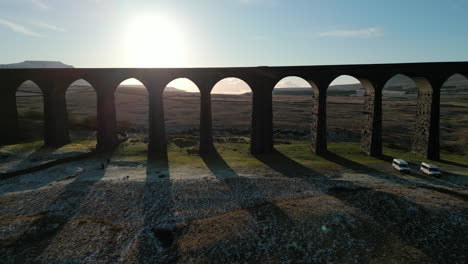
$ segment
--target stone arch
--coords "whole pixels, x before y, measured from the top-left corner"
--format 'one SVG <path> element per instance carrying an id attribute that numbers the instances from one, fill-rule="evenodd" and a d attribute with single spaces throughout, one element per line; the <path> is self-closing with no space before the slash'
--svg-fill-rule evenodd
<path id="1" fill-rule="evenodd" d="M 211 90 L 211 94 L 242 94 L 252 92 L 252 88 L 249 84 L 248 81 L 241 79 L 243 78 L 232 76 L 228 76 L 230 77 L 224 77 L 216 82 L 213 86 Z M 224 81 L 226 84 L 224 88 L 220 86 Z"/>
<path id="2" fill-rule="evenodd" d="M 412 139 L 410 135 L 413 133 L 413 124 L 416 120 L 417 108 L 417 99 L 420 88 L 425 91 L 431 91 L 428 81 L 422 77 L 410 77 L 410 75 L 402 74 L 395 74 L 385 82 L 382 92 L 382 129 L 386 132 L 382 134 L 382 140 L 385 145 L 408 150 L 410 149 Z"/>
<path id="3" fill-rule="evenodd" d="M 31 80 L 26 80 L 16 87 L 16 105 L 18 117 L 18 123 L 19 133 L 18 137 L 20 141 L 26 140 L 27 141 L 44 140 L 44 133 L 45 127 L 44 120 L 44 94 L 42 88 L 35 82 Z"/>
<path id="4" fill-rule="evenodd" d="M 117 79 L 113 79 L 111 83 L 119 84 L 114 87 L 114 93 L 115 93 L 118 87 L 125 86 L 131 86 L 135 84 L 139 84 L 138 85 L 143 87 L 147 90 L 149 89 L 148 84 L 144 78 L 141 78 L 132 74 L 125 74 L 125 76 L 122 76 Z"/>
<path id="5" fill-rule="evenodd" d="M 70 131 L 70 136 L 72 140 L 96 140 L 97 122 L 97 96 L 94 87 L 84 79 L 79 79 L 72 82 L 66 89 L 65 97 L 66 96 L 68 118 Z"/>
<path id="6" fill-rule="evenodd" d="M 20 83 L 16 86 L 15 91 L 17 91 L 22 88 L 26 87 L 30 87 L 32 86 L 39 89 L 42 92 L 40 93 L 44 93 L 43 87 L 40 86 L 40 82 L 37 81 L 32 79 L 27 79 L 17 82 Z"/>
<path id="7" fill-rule="evenodd" d="M 163 95 L 164 115 L 166 132 L 170 137 L 178 135 L 190 136 L 194 141 L 196 145 L 199 140 L 200 108 L 200 89 L 195 82 L 188 78 L 181 77 L 168 82 L 163 90 Z"/>
<path id="8" fill-rule="evenodd" d="M 300 140 L 308 139 L 310 137 L 311 129 L 313 100 L 313 94 L 317 93 L 318 89 L 316 85 L 298 76 L 287 76 L 278 81 L 273 90 L 273 139 L 281 140 L 286 138 Z"/>
<path id="9" fill-rule="evenodd" d="M 361 136 L 362 124 L 364 120 L 363 110 L 364 104 L 364 98 L 365 92 L 373 92 L 373 87 L 369 81 L 365 79 L 361 79 L 347 74 L 342 74 L 333 79 L 333 81 L 329 84 L 326 92 L 327 94 L 327 139 L 331 142 L 360 142 Z"/>
<path id="10" fill-rule="evenodd" d="M 93 89 L 93 91 L 97 92 L 96 89 L 91 81 L 84 77 L 78 76 L 73 77 L 75 78 L 70 78 L 67 82 L 63 82 L 65 83 L 65 87 L 64 89 L 66 94 L 69 91 L 67 90 L 71 88 L 84 87 L 88 87 Z"/>
<path id="11" fill-rule="evenodd" d="M 211 90 L 211 101 L 212 109 L 213 135 L 215 139 L 230 136 L 244 137 L 247 139 L 251 132 L 252 112 L 252 107 L 253 95 L 251 86 L 245 81 L 236 77 L 227 77 L 218 81 Z"/>
<path id="12" fill-rule="evenodd" d="M 134 137 L 143 141 L 147 137 L 148 131 L 148 91 L 144 83 L 135 78 L 130 78 L 123 80 L 114 90 L 117 127 L 117 133 L 123 136 L 127 135 L 130 137 Z"/>
<path id="13" fill-rule="evenodd" d="M 178 77 L 176 78 L 171 80 L 165 85 L 163 89 L 166 90 L 166 88 L 170 87 L 185 91 L 191 93 L 193 93 L 200 92 L 200 88 L 195 81 L 188 77 Z"/>
<path id="14" fill-rule="evenodd" d="M 455 73 L 453 74 L 445 80 L 441 87 L 440 96 L 440 145 L 441 151 L 459 154 L 468 154 L 468 127 L 468 121 L 465 116 L 468 111 L 468 108 L 459 102 L 468 100 L 468 74 Z"/>

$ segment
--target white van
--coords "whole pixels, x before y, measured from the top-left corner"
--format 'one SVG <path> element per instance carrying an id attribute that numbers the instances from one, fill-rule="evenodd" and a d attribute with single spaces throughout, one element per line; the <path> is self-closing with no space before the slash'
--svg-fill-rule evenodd
<path id="1" fill-rule="evenodd" d="M 405 161 L 401 159 L 393 159 L 392 166 L 395 169 L 401 172 L 410 173 L 410 169 L 408 163 Z"/>
<path id="2" fill-rule="evenodd" d="M 425 174 L 433 176 L 440 177 L 441 175 L 441 173 L 438 167 L 438 166 L 431 164 L 423 162 L 421 164 L 420 171 Z"/>

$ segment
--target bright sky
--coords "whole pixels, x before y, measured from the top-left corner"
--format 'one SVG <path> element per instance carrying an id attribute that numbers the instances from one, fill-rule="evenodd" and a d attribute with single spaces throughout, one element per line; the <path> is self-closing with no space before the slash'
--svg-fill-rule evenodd
<path id="1" fill-rule="evenodd" d="M 78 67 L 180 67 L 305 65 L 442 61 L 468 61 L 468 1 L 464 0 L 353 0 L 137 0 L 0 0 L 0 64 L 18 62 L 26 60 L 56 60 Z M 339 83 L 351 82 L 349 78 L 343 78 Z"/>

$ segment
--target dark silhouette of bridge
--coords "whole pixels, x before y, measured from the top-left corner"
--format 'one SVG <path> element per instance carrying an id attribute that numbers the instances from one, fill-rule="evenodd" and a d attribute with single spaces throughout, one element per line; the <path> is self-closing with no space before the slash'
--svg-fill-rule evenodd
<path id="1" fill-rule="evenodd" d="M 130 78 L 138 79 L 148 90 L 149 98 L 149 139 L 148 154 L 157 156 L 166 154 L 166 137 L 162 95 L 165 87 L 174 79 L 187 78 L 197 85 L 200 91 L 200 154 L 208 154 L 214 151 L 212 132 L 211 101 L 211 91 L 216 83 L 224 78 L 235 77 L 246 82 L 252 90 L 251 151 L 254 154 L 268 153 L 273 151 L 272 91 L 276 84 L 285 77 L 296 76 L 305 80 L 314 88 L 311 130 L 311 150 L 318 154 L 324 154 L 327 150 L 326 99 L 328 87 L 333 80 L 342 75 L 349 75 L 359 80 L 365 89 L 361 146 L 371 156 L 382 155 L 382 90 L 389 79 L 398 74 L 406 75 L 414 81 L 418 89 L 417 115 L 414 126 L 411 150 L 426 158 L 436 160 L 440 158 L 439 128 L 440 114 L 440 94 L 441 88 L 447 79 L 455 74 L 461 74 L 468 78 L 468 62 L 440 62 L 434 63 L 378 64 L 354 65 L 273 67 L 217 68 L 103 68 L 25 69 L 0 69 L 0 111 L 1 115 L 0 144 L 9 144 L 17 141 L 18 129 L 18 116 L 16 102 L 16 90 L 24 82 L 30 80 L 37 84 L 42 91 L 44 100 L 44 142 L 46 146 L 58 147 L 70 142 L 68 119 L 65 94 L 69 86 L 76 80 L 83 79 L 92 85 L 97 95 L 97 151 L 109 151 L 118 143 L 114 92 L 121 82 Z"/>

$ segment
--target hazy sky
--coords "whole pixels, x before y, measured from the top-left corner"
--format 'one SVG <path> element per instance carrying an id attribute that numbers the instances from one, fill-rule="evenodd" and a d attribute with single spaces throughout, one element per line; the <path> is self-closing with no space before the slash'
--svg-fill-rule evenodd
<path id="1" fill-rule="evenodd" d="M 57 60 L 78 67 L 190 67 L 223 66 L 299 65 L 411 62 L 434 61 L 468 61 L 468 0 L 447 0 L 443 1 L 427 0 L 260 0 L 173 0 L 169 1 L 117 0 L 0 0 L 0 64 L 18 62 L 25 60 Z"/>

